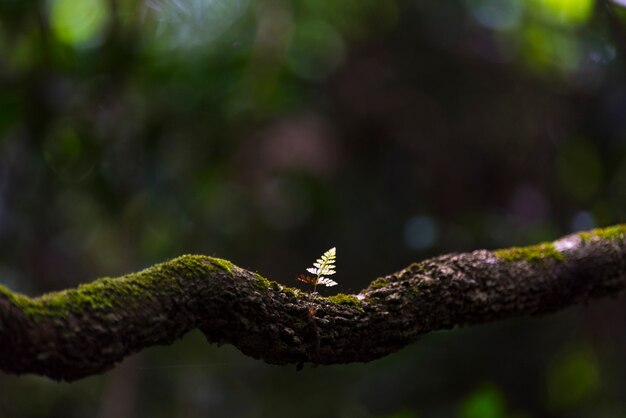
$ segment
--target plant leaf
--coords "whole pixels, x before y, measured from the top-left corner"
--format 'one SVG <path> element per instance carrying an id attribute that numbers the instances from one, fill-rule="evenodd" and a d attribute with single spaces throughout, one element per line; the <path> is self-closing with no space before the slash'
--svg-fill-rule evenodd
<path id="1" fill-rule="evenodd" d="M 326 286 L 331 287 L 337 285 L 338 283 L 328 278 L 321 278 L 317 280 L 317 284 L 322 284 Z"/>
<path id="2" fill-rule="evenodd" d="M 334 247 L 321 254 L 323 255 L 313 263 L 313 267 L 307 268 L 308 272 L 317 276 L 314 283 L 315 285 L 322 284 L 329 287 L 337 285 L 338 283 L 324 276 L 332 275 L 336 273 L 336 268 L 335 264 L 336 258 L 336 247 Z"/>
<path id="3" fill-rule="evenodd" d="M 315 284 L 317 283 L 317 279 L 311 276 L 299 275 L 297 278 L 297 280 L 304 282 L 304 283 Z"/>

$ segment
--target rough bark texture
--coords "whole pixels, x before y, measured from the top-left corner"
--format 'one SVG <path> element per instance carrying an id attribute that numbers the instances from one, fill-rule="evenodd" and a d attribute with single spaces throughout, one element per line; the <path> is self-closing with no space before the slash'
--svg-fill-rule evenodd
<path id="1" fill-rule="evenodd" d="M 246 354 L 273 364 L 329 364 L 370 361 L 392 353 L 431 331 L 522 315 L 550 312 L 591 298 L 619 294 L 626 286 L 626 224 L 565 237 L 550 244 L 496 251 L 481 250 L 470 253 L 446 255 L 413 264 L 401 271 L 375 280 L 359 294 L 326 298 L 287 288 L 223 260 L 204 256 L 187 255 L 120 278 L 104 278 L 77 288 L 32 298 L 14 293 L 0 286 L 0 370 L 14 374 L 32 373 L 68 381 L 103 372 L 127 356 L 149 346 L 171 343 L 193 328 L 200 328 L 209 342 L 233 344 Z"/>

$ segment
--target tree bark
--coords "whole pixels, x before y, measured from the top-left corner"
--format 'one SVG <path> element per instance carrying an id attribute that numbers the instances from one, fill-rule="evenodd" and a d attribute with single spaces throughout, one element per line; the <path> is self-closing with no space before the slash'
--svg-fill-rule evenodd
<path id="1" fill-rule="evenodd" d="M 151 345 L 170 344 L 194 328 L 200 329 L 210 343 L 232 343 L 244 353 L 272 364 L 331 364 L 370 361 L 395 352 L 427 332 L 522 315 L 546 313 L 593 298 L 619 294 L 626 286 L 626 224 L 567 236 L 554 242 L 528 247 L 445 255 L 413 264 L 400 271 L 375 280 L 365 289 L 354 295 L 338 295 L 327 298 L 288 288 L 220 259 L 204 256 L 186 255 L 119 278 L 103 278 L 76 288 L 32 298 L 12 292 L 0 285 L 0 370 L 14 374 L 32 373 L 69 381 L 104 372 L 129 355 Z"/>

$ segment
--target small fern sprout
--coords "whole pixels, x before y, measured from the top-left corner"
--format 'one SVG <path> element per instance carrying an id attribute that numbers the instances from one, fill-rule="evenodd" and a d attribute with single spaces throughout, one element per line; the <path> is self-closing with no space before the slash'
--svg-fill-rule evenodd
<path id="1" fill-rule="evenodd" d="M 318 259 L 313 263 L 313 267 L 307 268 L 307 271 L 315 276 L 315 277 L 300 275 L 297 279 L 304 282 L 313 284 L 313 292 L 315 292 L 317 285 L 324 285 L 329 287 L 337 285 L 338 283 L 327 277 L 336 273 L 335 269 L 336 269 L 335 263 L 336 259 L 336 248 L 334 247 L 327 251 Z"/>

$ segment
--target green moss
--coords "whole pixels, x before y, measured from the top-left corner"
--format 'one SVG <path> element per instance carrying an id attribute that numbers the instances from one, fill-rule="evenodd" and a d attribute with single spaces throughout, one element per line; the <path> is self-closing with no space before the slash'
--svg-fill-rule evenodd
<path id="1" fill-rule="evenodd" d="M 362 302 L 353 295 L 349 295 L 340 293 L 336 295 L 328 297 L 327 300 L 335 304 L 352 306 L 362 311 Z"/>
<path id="2" fill-rule="evenodd" d="M 382 288 L 388 285 L 389 283 L 389 279 L 384 277 L 380 277 L 372 281 L 368 287 L 370 289 L 377 289 Z"/>
<path id="3" fill-rule="evenodd" d="M 285 293 L 289 295 L 294 298 L 298 298 L 300 291 L 297 289 L 292 288 L 288 287 L 283 287 L 282 290 Z"/>
<path id="4" fill-rule="evenodd" d="M 14 294 L 14 293 L 9 290 L 9 289 L 2 285 L 0 285 L 0 295 L 4 296 L 6 299 L 11 300 Z"/>
<path id="5" fill-rule="evenodd" d="M 0 286 L 0 293 L 4 296 L 15 306 L 21 309 L 24 314 L 29 317 L 48 315 L 55 313 L 54 303 L 47 305 L 39 301 L 49 301 L 56 302 L 55 295 L 63 292 L 56 292 L 50 293 L 40 298 L 33 299 L 16 292 L 12 292 L 7 288 Z M 63 312 L 59 312 L 61 315 Z"/>
<path id="6" fill-rule="evenodd" d="M 580 238 L 584 242 L 593 240 L 595 237 L 603 239 L 624 239 L 626 236 L 626 225 L 617 225 L 611 227 L 595 229 L 591 231 L 583 232 L 579 233 Z"/>
<path id="7" fill-rule="evenodd" d="M 87 309 L 92 310 L 108 309 L 113 311 L 119 309 L 138 306 L 147 300 L 161 296 L 173 295 L 182 291 L 181 280 L 209 276 L 213 264 L 206 264 L 207 258 L 202 256 L 185 255 L 165 263 L 159 264 L 137 273 L 132 273 L 119 278 L 101 278 L 90 283 L 80 285 L 76 288 L 46 294 L 36 298 L 32 298 L 12 292 L 5 288 L 0 286 L 0 294 L 5 296 L 26 315 L 35 319 L 53 316 L 64 316 L 70 313 L 81 313 Z"/>
<path id="8" fill-rule="evenodd" d="M 161 296 L 170 295 L 182 291 L 175 277 L 171 277 L 171 272 L 165 277 L 163 271 L 157 267 L 153 269 L 115 279 L 111 278 L 102 278 L 90 283 L 81 285 L 74 289 L 52 292 L 37 298 L 26 298 L 21 300 L 19 304 L 25 314 L 32 317 L 53 316 L 63 316 L 73 312 L 78 313 L 88 310 L 122 309 L 130 307 L 135 307 L 149 299 Z"/>
<path id="9" fill-rule="evenodd" d="M 509 261 L 521 261 L 536 262 L 548 259 L 563 261 L 565 260 L 565 256 L 555 248 L 553 244 L 549 243 L 542 243 L 537 245 L 526 247 L 517 247 L 495 251 L 495 255 L 500 258 Z M 590 231 L 578 233 L 578 235 L 583 242 L 590 241 L 596 239 L 625 239 L 626 235 L 626 225 L 617 225 L 609 227 L 597 229 Z"/>
<path id="10" fill-rule="evenodd" d="M 236 267 L 234 264 L 227 260 L 222 259 L 213 257 L 209 257 L 208 259 L 213 266 L 224 271 L 225 271 L 230 274 L 233 275 L 233 271 Z"/>
<path id="11" fill-rule="evenodd" d="M 285 287 L 274 281 L 268 279 L 257 273 L 255 273 L 256 280 L 255 284 L 259 289 L 264 290 L 268 290 L 270 289 L 278 291 L 280 290 L 285 291 L 290 288 Z"/>
<path id="12" fill-rule="evenodd" d="M 564 261 L 565 259 L 564 255 L 558 251 L 552 243 L 543 243 L 525 247 L 516 247 L 495 251 L 494 253 L 497 257 L 507 261 L 517 261 L 538 262 L 550 259 L 558 261 Z"/>
<path id="13" fill-rule="evenodd" d="M 255 273 L 256 280 L 255 284 L 259 289 L 263 290 L 267 290 L 271 288 L 272 287 L 271 282 L 271 281 L 261 275 L 257 273 Z"/>
<path id="14" fill-rule="evenodd" d="M 18 307 L 23 308 L 29 305 L 29 303 L 32 303 L 31 299 L 26 296 L 19 293 L 13 292 L 4 286 L 0 285 L 0 295 L 4 296 L 8 300 L 13 304 Z"/>

